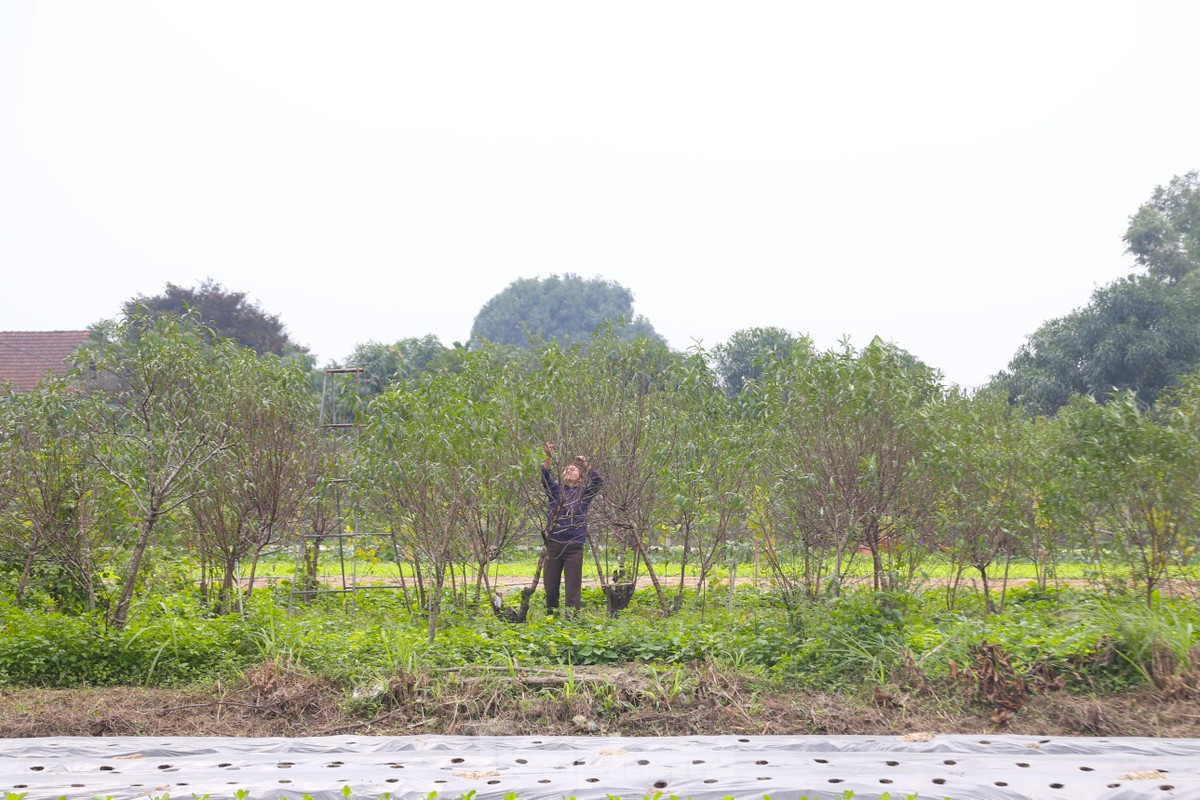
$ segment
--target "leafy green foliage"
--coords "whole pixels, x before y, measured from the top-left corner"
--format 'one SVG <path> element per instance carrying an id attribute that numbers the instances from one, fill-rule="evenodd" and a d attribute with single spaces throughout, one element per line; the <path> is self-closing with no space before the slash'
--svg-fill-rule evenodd
<path id="1" fill-rule="evenodd" d="M 650 615 L 657 602 L 652 590 L 640 592 L 642 613 L 613 620 L 603 615 L 603 599 L 593 590 L 584 607 L 592 610 L 573 623 L 539 616 L 521 627 L 458 611 L 446 614 L 443 633 L 431 644 L 426 638 L 423 619 L 409 614 L 397 594 L 376 592 L 363 599 L 354 617 L 347 617 L 340 602 L 321 599 L 299 613 L 285 611 L 286 595 L 256 594 L 245 616 L 212 617 L 194 595 L 178 595 L 137 606 L 125 631 L 104 627 L 102 617 L 65 615 L 49 610 L 27 610 L 0 602 L 0 684 L 46 686 L 115 685 L 168 685 L 217 679 L 271 660 L 294 665 L 348 687 L 374 683 L 386 676 L 445 668 L 481 666 L 527 668 L 622 664 L 683 665 L 702 660 L 821 690 L 854 689 L 919 679 L 945 679 L 970 666 L 972 648 L 982 642 L 993 642 L 1009 654 L 1017 671 L 1033 680 L 1052 676 L 1084 691 L 1165 683 L 1194 666 L 1190 650 L 1200 643 L 1200 614 L 1191 602 L 1163 600 L 1151 609 L 1130 600 L 1106 599 L 1091 591 L 1013 588 L 1002 612 L 985 616 L 981 598 L 963 600 L 958 611 L 946 612 L 937 594 L 851 592 L 787 612 L 767 595 L 745 588 L 733 612 L 725 612 L 718 598 L 701 616 L 691 594 L 682 611 L 667 617 Z"/>
<path id="2" fill-rule="evenodd" d="M 422 337 L 410 337 L 391 344 L 387 344 L 373 341 L 357 345 L 353 351 L 343 362 L 343 366 L 363 368 L 365 374 L 364 393 L 367 397 L 377 396 L 398 382 L 416 380 L 425 375 L 443 371 L 458 371 L 466 357 L 466 349 L 456 341 L 453 347 L 445 347 L 433 333 Z"/>
<path id="3" fill-rule="evenodd" d="M 476 316 L 471 333 L 472 340 L 486 340 L 494 343 L 527 347 L 532 337 L 564 343 L 583 343 L 589 341 L 595 331 L 606 323 L 628 323 L 621 333 L 628 338 L 643 336 L 659 340 L 651 324 L 642 316 L 635 317 L 632 310 L 633 296 L 631 291 L 615 282 L 598 278 L 585 279 L 568 272 L 562 276 L 552 275 L 546 279 L 528 278 L 515 281 L 486 303 Z"/>
<path id="4" fill-rule="evenodd" d="M 757 380 L 765 369 L 773 364 L 790 360 L 794 349 L 811 350 L 811 342 L 805 338 L 798 338 L 788 331 L 777 327 L 757 327 L 737 331 L 724 343 L 714 348 L 713 355 L 716 371 L 726 391 L 733 394 L 740 393 L 749 381 Z"/>
<path id="5" fill-rule="evenodd" d="M 917 537 L 930 511 L 929 475 L 918 467 L 928 434 L 924 406 L 941 398 L 940 376 L 895 347 L 876 338 L 860 352 L 849 346 L 815 356 L 801 350 L 789 362 L 776 365 L 754 388 L 752 403 L 771 448 L 764 450 L 760 527 L 776 532 L 763 549 L 776 579 L 791 597 L 813 596 L 827 589 L 837 593 L 859 553 L 871 559 L 874 589 L 892 589 L 910 580 L 925 549 L 897 546 Z"/>
<path id="6" fill-rule="evenodd" d="M 259 354 L 272 353 L 279 355 L 290 353 L 304 354 L 307 350 L 290 339 L 280 318 L 262 310 L 258 303 L 249 301 L 245 292 L 231 291 L 208 278 L 197 287 L 188 288 L 166 283 L 164 291 L 161 295 L 136 297 L 124 304 L 123 311 L 127 315 L 147 314 L 153 317 L 169 314 L 180 316 L 194 314 L 200 321 L 209 325 L 220 335 L 235 340 Z"/>
<path id="7" fill-rule="evenodd" d="M 1166 284 L 1156 278 L 1131 276 L 1094 291 L 1090 305 L 1040 327 L 993 382 L 1013 401 L 1039 413 L 1051 414 L 1067 403 L 1073 394 L 1090 394 L 1103 401 L 1112 391 L 1133 391 L 1143 405 L 1152 405 L 1160 392 L 1200 366 L 1200 296 Z"/>
<path id="8" fill-rule="evenodd" d="M 1145 267 L 1151 276 L 1172 284 L 1182 281 L 1200 265 L 1200 172 L 1192 171 L 1183 175 L 1173 177 L 1167 185 L 1156 187 L 1149 201 L 1143 204 L 1131 218 L 1124 240 L 1139 266 Z"/>
<path id="9" fill-rule="evenodd" d="M 1089 532 L 1088 543 L 1101 562 L 1115 554 L 1127 565 L 1136 585 L 1142 588 L 1148 605 L 1152 602 L 1156 590 L 1185 553 L 1195 517 L 1196 487 L 1200 474 L 1195 441 L 1188 427 L 1161 423 L 1154 414 L 1143 409 L 1133 393 L 1123 393 L 1104 406 L 1082 397 L 1063 410 L 1064 450 L 1071 456 L 1079 499 L 1079 521 Z"/>
<path id="10" fill-rule="evenodd" d="M 1065 316 L 1042 324 L 1028 339 L 1003 371 L 994 377 L 990 387 L 1037 413 L 1053 414 L 1075 394 L 1089 394 L 1102 401 L 1113 391 L 1133 391 L 1144 406 L 1152 406 L 1161 390 L 1176 385 L 1182 377 L 1200 367 L 1200 242 L 1200 174 L 1194 171 L 1173 178 L 1166 186 L 1159 186 L 1131 218 L 1124 239 L 1137 264 L 1147 270 L 1147 274 L 1126 277 L 1094 291 L 1089 304 Z"/>
<path id="11" fill-rule="evenodd" d="M 119 629 L 125 622 L 146 554 L 156 529 L 196 492 L 202 468 L 232 446 L 238 392 L 253 389 L 238 382 L 239 365 L 254 359 L 253 353 L 198 326 L 191 317 L 128 315 L 121 320 L 100 327 L 98 340 L 89 350 L 77 373 L 82 379 L 94 374 L 106 375 L 117 389 L 91 397 L 81 441 L 89 459 L 127 498 L 139 532 L 131 548 L 121 593 L 112 611 L 112 622 Z"/>

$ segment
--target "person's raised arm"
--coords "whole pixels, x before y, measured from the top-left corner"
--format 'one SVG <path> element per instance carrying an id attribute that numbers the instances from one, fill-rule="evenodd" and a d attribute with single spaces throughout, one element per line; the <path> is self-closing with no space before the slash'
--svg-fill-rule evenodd
<path id="1" fill-rule="evenodd" d="M 541 470 L 542 484 L 552 500 L 556 497 L 559 487 L 551 472 L 551 468 L 553 463 L 553 453 L 554 451 L 552 443 L 546 442 L 544 446 L 545 457 L 541 465 Z"/>
<path id="2" fill-rule="evenodd" d="M 581 475 L 587 476 L 587 481 L 584 493 L 587 498 L 594 497 L 603 485 L 603 478 L 597 471 L 591 467 L 590 462 L 587 457 L 580 455 L 576 457 L 576 463 L 580 470 Z"/>

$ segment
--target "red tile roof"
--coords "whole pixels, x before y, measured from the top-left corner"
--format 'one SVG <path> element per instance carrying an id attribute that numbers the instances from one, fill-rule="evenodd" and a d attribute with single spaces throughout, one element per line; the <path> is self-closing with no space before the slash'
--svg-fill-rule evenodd
<path id="1" fill-rule="evenodd" d="M 89 339 L 90 331 L 74 331 L 0 332 L 0 384 L 9 383 L 17 388 L 27 390 L 32 388 L 48 373 L 64 375 L 70 366 L 69 358 L 76 348 L 85 343 Z"/>

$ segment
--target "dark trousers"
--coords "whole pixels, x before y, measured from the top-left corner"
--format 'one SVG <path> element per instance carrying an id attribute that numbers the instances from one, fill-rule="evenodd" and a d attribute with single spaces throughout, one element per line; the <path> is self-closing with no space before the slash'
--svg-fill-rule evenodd
<path id="1" fill-rule="evenodd" d="M 547 557 L 545 565 L 545 582 L 546 606 L 548 611 L 558 610 L 560 597 L 560 584 L 565 576 L 566 607 L 577 610 L 581 608 L 581 589 L 584 542 L 566 543 L 550 541 L 547 544 Z"/>

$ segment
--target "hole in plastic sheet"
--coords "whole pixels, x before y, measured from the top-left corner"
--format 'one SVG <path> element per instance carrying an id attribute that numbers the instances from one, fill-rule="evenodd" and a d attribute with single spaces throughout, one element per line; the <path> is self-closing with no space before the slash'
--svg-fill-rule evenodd
<path id="1" fill-rule="evenodd" d="M 667 787 L 667 783 L 664 779 L 654 782 L 653 787 L 657 789 L 663 789 Z"/>
<path id="2" fill-rule="evenodd" d="M 1030 766 L 1028 763 L 1022 762 L 1017 762 L 1016 766 L 1023 768 L 1027 768 Z"/>
<path id="3" fill-rule="evenodd" d="M 824 759 L 818 758 L 813 760 L 817 763 L 824 764 L 825 764 L 829 763 L 827 759 Z"/>
<path id="4" fill-rule="evenodd" d="M 28 787 L 28 785 L 20 784 L 14 786 L 14 788 L 19 789 L 29 788 Z"/>
<path id="5" fill-rule="evenodd" d="M 462 763 L 466 760 L 465 759 L 460 757 L 455 757 L 450 760 L 450 762 L 455 764 Z"/>
<path id="6" fill-rule="evenodd" d="M 1095 770 L 1091 767 L 1087 766 L 1080 766 L 1079 769 L 1086 772 L 1094 771 Z"/>
<path id="7" fill-rule="evenodd" d="M 1159 786 L 1160 790 L 1165 791 L 1170 791 L 1176 788 L 1172 785 L 1168 784 L 1164 784 Z"/>
<path id="8" fill-rule="evenodd" d="M 1118 788 L 1122 785 L 1119 783 L 1110 783 L 1112 784 L 1108 784 L 1106 788 Z"/>
<path id="9" fill-rule="evenodd" d="M 956 760 L 952 759 L 947 759 L 943 761 L 943 764 L 948 765 L 956 765 Z"/>
<path id="10" fill-rule="evenodd" d="M 899 762 L 898 761 L 890 760 L 892 761 L 887 761 L 884 763 L 888 766 L 893 766 L 891 767 L 899 766 Z"/>
<path id="11" fill-rule="evenodd" d="M 445 780 L 439 779 L 434 781 L 434 783 L 439 784 L 444 784 L 448 782 Z"/>
<path id="12" fill-rule="evenodd" d="M 1049 739 L 1043 739 L 1038 741 L 1039 744 L 1046 744 L 1051 742 L 1051 740 Z"/>
<path id="13" fill-rule="evenodd" d="M 71 788 L 84 788 L 86 784 L 78 783 L 73 783 L 75 784 L 71 784 Z"/>
<path id="14" fill-rule="evenodd" d="M 1007 782 L 1003 781 L 996 781 L 995 780 L 994 785 L 998 787 L 1006 787 L 1008 786 Z"/>
<path id="15" fill-rule="evenodd" d="M 496 785 L 500 783 L 500 781 L 495 779 L 487 781 L 488 786 L 489 785 Z"/>
<path id="16" fill-rule="evenodd" d="M 594 777 L 593 777 L 585 779 L 587 780 L 585 781 L 591 783 L 595 783 L 599 782 L 599 779 Z"/>
<path id="17" fill-rule="evenodd" d="M 337 768 L 343 766 L 343 762 L 332 762 L 324 766 L 327 768 Z"/>
<path id="18" fill-rule="evenodd" d="M 704 779 L 703 783 L 708 784 L 713 784 L 719 782 L 714 778 Z"/>
<path id="19" fill-rule="evenodd" d="M 231 766 L 232 766 L 232 764 L 228 762 L 223 762 L 225 763 L 220 763 L 216 766 L 219 768 L 227 768 Z"/>
<path id="20" fill-rule="evenodd" d="M 515 763 L 523 765 L 528 763 L 527 759 L 519 758 L 515 760 Z"/>
<path id="21" fill-rule="evenodd" d="M 694 765 L 701 764 L 705 763 L 705 760 L 701 759 L 694 759 L 691 763 Z"/>
<path id="22" fill-rule="evenodd" d="M 546 784 L 552 782 L 548 779 L 541 779 L 537 781 L 541 784 Z"/>
<path id="23" fill-rule="evenodd" d="M 893 783 L 892 779 L 884 778 L 882 778 L 878 780 L 882 784 L 889 784 Z"/>
<path id="24" fill-rule="evenodd" d="M 639 759 L 636 763 L 640 766 L 644 766 L 649 764 L 650 762 L 648 760 L 644 759 Z"/>
<path id="25" fill-rule="evenodd" d="M 389 778 L 385 780 L 385 782 L 390 783 L 397 783 L 401 780 L 397 778 Z"/>
<path id="26" fill-rule="evenodd" d="M 761 759 L 755 762 L 756 765 L 767 765 L 769 761 L 765 760 L 761 760 Z"/>
<path id="27" fill-rule="evenodd" d="M 758 775 L 757 780 L 762 781 L 767 781 L 771 780 L 771 778 L 767 776 L 759 776 Z"/>
<path id="28" fill-rule="evenodd" d="M 162 765 L 158 765 L 157 769 L 162 770 L 166 770 L 171 769 L 172 765 L 168 764 L 164 764 Z"/>
<path id="29" fill-rule="evenodd" d="M 585 761 L 583 759 L 579 759 L 574 761 L 572 765 L 575 766 L 580 766 L 585 765 Z"/>
<path id="30" fill-rule="evenodd" d="M 828 782 L 833 783 L 839 783 L 843 782 L 843 779 L 839 778 L 832 778 L 828 780 Z"/>
<path id="31" fill-rule="evenodd" d="M 984 745 L 990 745 L 992 741 L 988 740 L 979 740 L 978 743 Z"/>
<path id="32" fill-rule="evenodd" d="M 289 779 L 281 779 L 277 782 L 283 784 L 290 784 L 293 782 Z"/>
<path id="33" fill-rule="evenodd" d="M 99 767 L 100 771 L 115 771 L 115 768 L 111 766 L 106 765 Z"/>
<path id="34" fill-rule="evenodd" d="M 946 779 L 942 778 L 935 778 L 931 780 L 935 784 L 939 785 L 943 785 L 946 783 Z"/>
<path id="35" fill-rule="evenodd" d="M 294 765 L 293 762 L 279 762 L 276 766 L 281 769 L 286 769 L 291 767 Z"/>
<path id="36" fill-rule="evenodd" d="M 532 744 L 537 745 L 543 744 L 544 743 L 540 740 L 534 740 L 532 743 Z"/>

